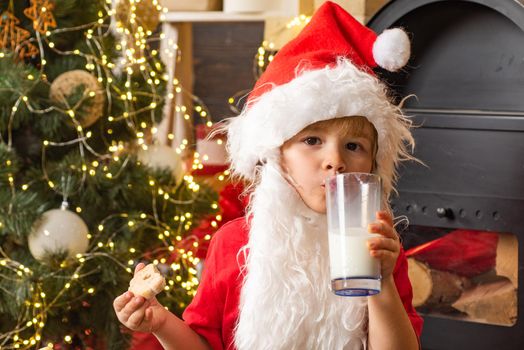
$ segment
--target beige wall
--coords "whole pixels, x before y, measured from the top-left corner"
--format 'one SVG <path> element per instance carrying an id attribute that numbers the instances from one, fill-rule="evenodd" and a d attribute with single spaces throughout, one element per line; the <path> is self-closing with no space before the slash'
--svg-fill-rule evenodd
<path id="1" fill-rule="evenodd" d="M 344 8 L 358 20 L 362 23 L 366 22 L 385 4 L 390 0 L 331 0 Z M 315 0 L 315 8 L 319 8 L 318 7 L 327 0 Z"/>

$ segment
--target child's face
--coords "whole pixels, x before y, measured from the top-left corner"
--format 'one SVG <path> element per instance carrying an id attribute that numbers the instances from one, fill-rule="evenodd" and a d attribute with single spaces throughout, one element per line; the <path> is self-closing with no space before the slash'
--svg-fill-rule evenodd
<path id="1" fill-rule="evenodd" d="M 329 176 L 337 173 L 352 172 L 371 172 L 373 167 L 375 147 L 374 127 L 363 117 L 338 118 L 336 123 L 329 121 L 319 122 L 308 126 L 292 138 L 286 141 L 281 148 L 281 165 L 288 180 L 295 188 L 307 206 L 317 212 L 326 213 L 325 188 L 325 179 Z M 358 121 L 360 131 L 355 132 L 349 127 L 341 127 L 341 123 L 349 119 L 354 119 L 350 122 Z M 358 120 L 353 118 L 363 118 Z"/>

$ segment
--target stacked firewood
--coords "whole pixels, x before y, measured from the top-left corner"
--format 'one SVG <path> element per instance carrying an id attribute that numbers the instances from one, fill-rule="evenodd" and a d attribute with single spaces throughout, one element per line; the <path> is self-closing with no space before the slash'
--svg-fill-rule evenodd
<path id="1" fill-rule="evenodd" d="M 413 288 L 413 304 L 421 312 L 446 314 L 477 322 L 509 326 L 515 324 L 517 315 L 518 261 L 518 246 L 516 237 L 511 234 L 463 230 L 455 230 L 442 237 L 406 251 L 408 257 L 409 275 Z"/>

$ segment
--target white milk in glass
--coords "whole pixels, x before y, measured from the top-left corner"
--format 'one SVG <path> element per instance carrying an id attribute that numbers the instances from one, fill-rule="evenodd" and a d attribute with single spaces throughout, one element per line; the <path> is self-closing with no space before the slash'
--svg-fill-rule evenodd
<path id="1" fill-rule="evenodd" d="M 364 228 L 358 227 L 356 228 L 347 228 L 345 235 L 338 232 L 329 232 L 329 245 L 330 263 L 331 279 L 363 278 L 363 277 L 376 279 L 380 279 L 380 267 L 379 260 L 370 255 L 367 245 L 367 241 L 371 238 L 379 235 L 372 235 Z"/>
<path id="2" fill-rule="evenodd" d="M 363 173 L 345 173 L 331 176 L 326 179 L 326 209 L 329 243 L 331 282 L 331 289 L 336 295 L 345 296 L 366 296 L 378 294 L 381 289 L 380 260 L 372 257 L 367 246 L 367 241 L 374 236 L 367 231 L 368 225 L 376 220 L 376 213 L 380 210 L 382 193 L 380 177 L 375 174 Z"/>

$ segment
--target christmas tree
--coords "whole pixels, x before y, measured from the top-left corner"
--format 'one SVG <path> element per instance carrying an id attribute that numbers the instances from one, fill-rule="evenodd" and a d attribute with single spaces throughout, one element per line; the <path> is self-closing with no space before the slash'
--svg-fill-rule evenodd
<path id="1" fill-rule="evenodd" d="M 155 0 L 12 0 L 0 2 L 0 349 L 32 349 L 46 346 L 57 349 L 88 348 L 126 349 L 129 335 L 120 328 L 112 307 L 113 299 L 126 290 L 135 264 L 143 260 L 157 264 L 168 280 L 165 291 L 159 295 L 160 302 L 179 315 L 193 296 L 198 283 L 196 250 L 201 242 L 192 232 L 201 218 L 208 217 L 218 209 L 216 194 L 183 172 L 180 150 L 187 146 L 187 140 L 176 149 L 154 143 L 156 126 L 162 117 L 162 107 L 182 91 L 176 80 L 171 85 L 154 45 L 159 43 L 155 32 L 162 9 Z"/>

